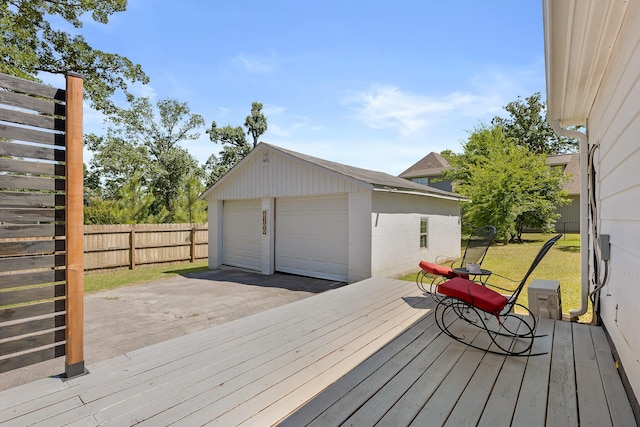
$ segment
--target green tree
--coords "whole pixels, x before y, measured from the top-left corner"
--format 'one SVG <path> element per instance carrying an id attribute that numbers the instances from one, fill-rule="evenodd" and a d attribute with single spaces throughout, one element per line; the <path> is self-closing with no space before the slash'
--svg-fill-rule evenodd
<path id="1" fill-rule="evenodd" d="M 147 98 L 132 100 L 130 109 L 116 109 L 115 113 L 108 116 L 109 125 L 105 136 L 89 135 L 87 138 L 88 146 L 94 153 L 91 163 L 92 170 L 101 177 L 105 188 L 105 198 L 122 198 L 121 190 L 128 184 L 135 182 L 139 188 L 136 192 L 145 191 L 153 194 L 153 202 L 149 209 L 150 218 L 155 222 L 173 222 L 176 206 L 175 202 L 180 196 L 186 178 L 200 169 L 196 160 L 183 148 L 177 145 L 181 142 L 199 138 L 197 129 L 204 126 L 204 119 L 199 114 L 192 114 L 186 103 L 182 103 L 172 99 L 158 101 L 155 109 Z"/>
<path id="2" fill-rule="evenodd" d="M 577 151 L 580 143 L 574 138 L 561 137 L 556 134 L 546 119 L 546 107 L 539 92 L 522 100 L 519 96 L 516 101 L 509 102 L 504 108 L 509 114 L 509 118 L 493 117 L 492 124 L 502 126 L 507 137 L 514 138 L 518 144 L 528 147 L 533 153 L 551 155 Z"/>
<path id="3" fill-rule="evenodd" d="M 154 202 L 154 196 L 145 186 L 145 182 L 138 174 L 134 174 L 133 179 L 126 182 L 120 189 L 119 196 L 116 201 L 116 214 L 119 224 L 135 224 L 148 222 L 150 215 L 152 206 Z"/>
<path id="4" fill-rule="evenodd" d="M 253 141 L 253 148 L 257 147 L 259 137 L 266 132 L 268 127 L 267 123 L 267 119 L 261 111 L 263 106 L 260 102 L 253 102 L 251 109 L 251 114 L 246 117 L 244 124 L 248 131 L 248 134 L 252 137 Z"/>
<path id="5" fill-rule="evenodd" d="M 180 195 L 178 202 L 178 206 L 176 210 L 176 222 L 200 223 L 204 223 L 208 221 L 207 210 L 207 202 L 199 199 L 199 196 L 204 189 L 200 174 L 194 173 L 186 177 L 183 186 L 184 190 Z"/>
<path id="6" fill-rule="evenodd" d="M 146 149 L 143 145 L 133 143 L 121 135 L 113 128 L 108 128 L 105 137 L 92 134 L 85 135 L 85 144 L 92 152 L 93 156 L 90 162 L 91 168 L 87 175 L 93 177 L 90 183 L 95 190 L 96 177 L 101 186 L 101 195 L 108 199 L 118 199 L 120 189 L 135 176 L 146 176 L 146 172 L 151 169 L 151 160 Z M 84 191 L 87 193 L 87 186 Z"/>
<path id="7" fill-rule="evenodd" d="M 90 225 L 95 225 L 120 224 L 120 218 L 117 203 L 117 201 L 113 199 L 104 199 L 97 197 L 92 197 L 86 200 L 84 210 L 84 223 Z"/>
<path id="8" fill-rule="evenodd" d="M 471 199 L 470 203 L 463 203 L 462 208 L 463 223 L 466 229 L 489 224 L 494 225 L 498 231 L 497 239 L 507 242 L 521 239 L 522 232 L 525 227 L 535 228 L 544 231 L 551 231 L 558 217 L 555 207 L 568 203 L 562 171 L 551 168 L 546 164 L 544 155 L 539 155 L 507 136 L 503 127 L 494 125 L 490 127 L 482 126 L 475 130 L 464 145 L 464 151 L 461 155 L 449 157 L 453 169 L 444 173 L 445 178 L 453 182 L 455 191 Z"/>
<path id="9" fill-rule="evenodd" d="M 244 125 L 247 129 L 247 134 L 251 135 L 253 139 L 253 145 L 247 142 L 245 131 L 241 126 L 233 127 L 229 125 L 222 127 L 218 127 L 215 121 L 212 122 L 211 128 L 206 131 L 209 135 L 212 142 L 222 144 L 222 149 L 216 157 L 215 153 L 211 155 L 204 166 L 207 177 L 207 186 L 211 186 L 216 182 L 236 164 L 250 153 L 253 148 L 258 144 L 258 139 L 267 129 L 267 119 L 261 112 L 262 104 L 258 102 L 253 102 L 250 115 L 246 117 Z"/>
<path id="10" fill-rule="evenodd" d="M 110 112 L 115 108 L 110 98 L 119 88 L 129 97 L 128 83 L 139 82 L 146 84 L 149 80 L 140 66 L 123 56 L 95 49 L 89 45 L 81 34 L 72 34 L 60 28 L 69 24 L 78 32 L 83 26 L 83 19 L 90 15 L 93 21 L 102 24 L 107 24 L 111 15 L 126 10 L 127 0 L 0 0 L 0 31 L 1 35 L 0 52 L 0 72 L 36 81 L 39 72 L 64 73 L 71 71 L 81 74 L 84 79 L 84 95 L 95 109 Z"/>

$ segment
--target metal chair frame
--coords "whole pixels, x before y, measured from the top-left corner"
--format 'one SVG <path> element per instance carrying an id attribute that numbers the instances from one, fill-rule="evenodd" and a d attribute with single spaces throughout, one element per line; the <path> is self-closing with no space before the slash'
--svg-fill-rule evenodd
<path id="1" fill-rule="evenodd" d="M 436 324 L 447 335 L 454 339 L 471 347 L 496 354 L 518 356 L 531 356 L 545 353 L 530 353 L 536 335 L 537 321 L 533 313 L 526 307 L 517 301 L 529 277 L 551 248 L 563 234 L 559 234 L 545 243 L 539 251 L 525 275 L 519 283 L 516 289 L 505 295 L 506 289 L 487 284 L 480 284 L 471 280 L 458 277 L 444 282 L 438 286 L 442 296 L 437 302 L 435 313 Z M 454 333 L 450 328 L 459 318 L 486 332 L 490 338 L 488 346 L 476 344 L 476 341 L 465 339 L 465 336 Z M 527 313 L 527 318 L 513 312 L 516 306 Z M 487 300 L 501 301 L 495 305 L 489 304 Z"/>
<path id="2" fill-rule="evenodd" d="M 444 257 L 440 256 L 435 258 L 435 265 L 442 266 L 450 270 L 448 274 L 439 274 L 428 268 L 421 268 L 416 277 L 416 284 L 420 290 L 431 295 L 434 299 L 438 300 L 437 289 L 437 285 L 448 279 L 460 276 L 452 270 L 458 261 L 458 267 L 464 267 L 469 263 L 481 265 L 489 248 L 493 241 L 496 234 L 496 228 L 493 226 L 483 226 L 472 230 L 462 258 L 458 258 Z M 430 264 L 422 262 L 421 265 Z M 468 276 L 461 276 L 467 278 Z"/>

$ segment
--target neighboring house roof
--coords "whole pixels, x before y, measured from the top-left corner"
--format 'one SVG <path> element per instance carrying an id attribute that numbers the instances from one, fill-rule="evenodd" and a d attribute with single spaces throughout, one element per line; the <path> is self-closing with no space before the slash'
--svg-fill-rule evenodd
<path id="1" fill-rule="evenodd" d="M 452 169 L 447 160 L 435 152 L 431 152 L 398 176 L 401 178 L 409 180 L 413 178 L 430 177 L 441 176 L 445 170 Z M 564 166 L 563 172 L 567 175 L 571 176 L 565 187 L 570 195 L 578 195 L 580 192 L 580 180 L 579 153 L 556 155 L 547 157 L 547 164 L 550 166 Z"/>
<path id="2" fill-rule="evenodd" d="M 260 142 L 252 152 L 235 166 L 217 182 L 203 193 L 199 198 L 203 199 L 230 176 L 246 161 L 260 152 L 265 150 L 275 152 L 324 169 L 340 175 L 374 187 L 376 189 L 383 189 L 395 191 L 404 191 L 422 193 L 426 195 L 430 195 L 456 199 L 457 200 L 467 200 L 467 198 L 453 193 L 417 183 L 382 172 L 369 170 L 346 165 L 307 155 L 262 142 Z"/>
<path id="3" fill-rule="evenodd" d="M 422 177 L 439 176 L 445 171 L 451 169 L 451 167 L 447 160 L 439 154 L 434 152 L 431 152 L 398 176 L 401 178 L 408 179 Z"/>
<path id="4" fill-rule="evenodd" d="M 580 176 L 579 153 L 572 153 L 570 154 L 552 156 L 548 156 L 546 161 L 549 166 L 556 167 L 563 167 L 563 173 L 569 176 L 569 180 L 566 182 L 565 187 L 569 195 L 580 195 Z"/>

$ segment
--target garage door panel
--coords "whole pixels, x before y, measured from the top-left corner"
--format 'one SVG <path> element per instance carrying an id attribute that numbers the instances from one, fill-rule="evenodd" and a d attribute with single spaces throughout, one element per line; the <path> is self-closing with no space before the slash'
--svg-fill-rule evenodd
<path id="1" fill-rule="evenodd" d="M 285 272 L 328 279 L 346 281 L 348 270 L 347 247 L 348 238 L 347 217 L 347 195 L 325 198 L 312 198 L 278 199 L 276 207 L 276 270 Z"/>
<path id="2" fill-rule="evenodd" d="M 238 201 L 225 201 L 223 208 L 223 264 L 256 270 L 261 270 L 262 261 L 261 244 L 261 200 L 240 200 Z"/>

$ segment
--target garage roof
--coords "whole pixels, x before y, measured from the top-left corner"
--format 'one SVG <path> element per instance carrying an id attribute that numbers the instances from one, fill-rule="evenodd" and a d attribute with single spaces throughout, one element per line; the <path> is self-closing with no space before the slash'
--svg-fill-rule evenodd
<path id="1" fill-rule="evenodd" d="M 294 160 L 303 162 L 325 170 L 359 182 L 373 186 L 374 189 L 381 190 L 414 193 L 437 197 L 442 197 L 460 200 L 466 200 L 464 196 L 420 184 L 382 172 L 369 170 L 346 165 L 307 155 L 262 142 L 260 142 L 253 151 L 217 182 L 200 196 L 201 199 L 206 199 L 207 195 L 220 185 L 243 163 L 248 161 L 259 152 L 263 150 L 271 151 L 290 158 Z"/>

